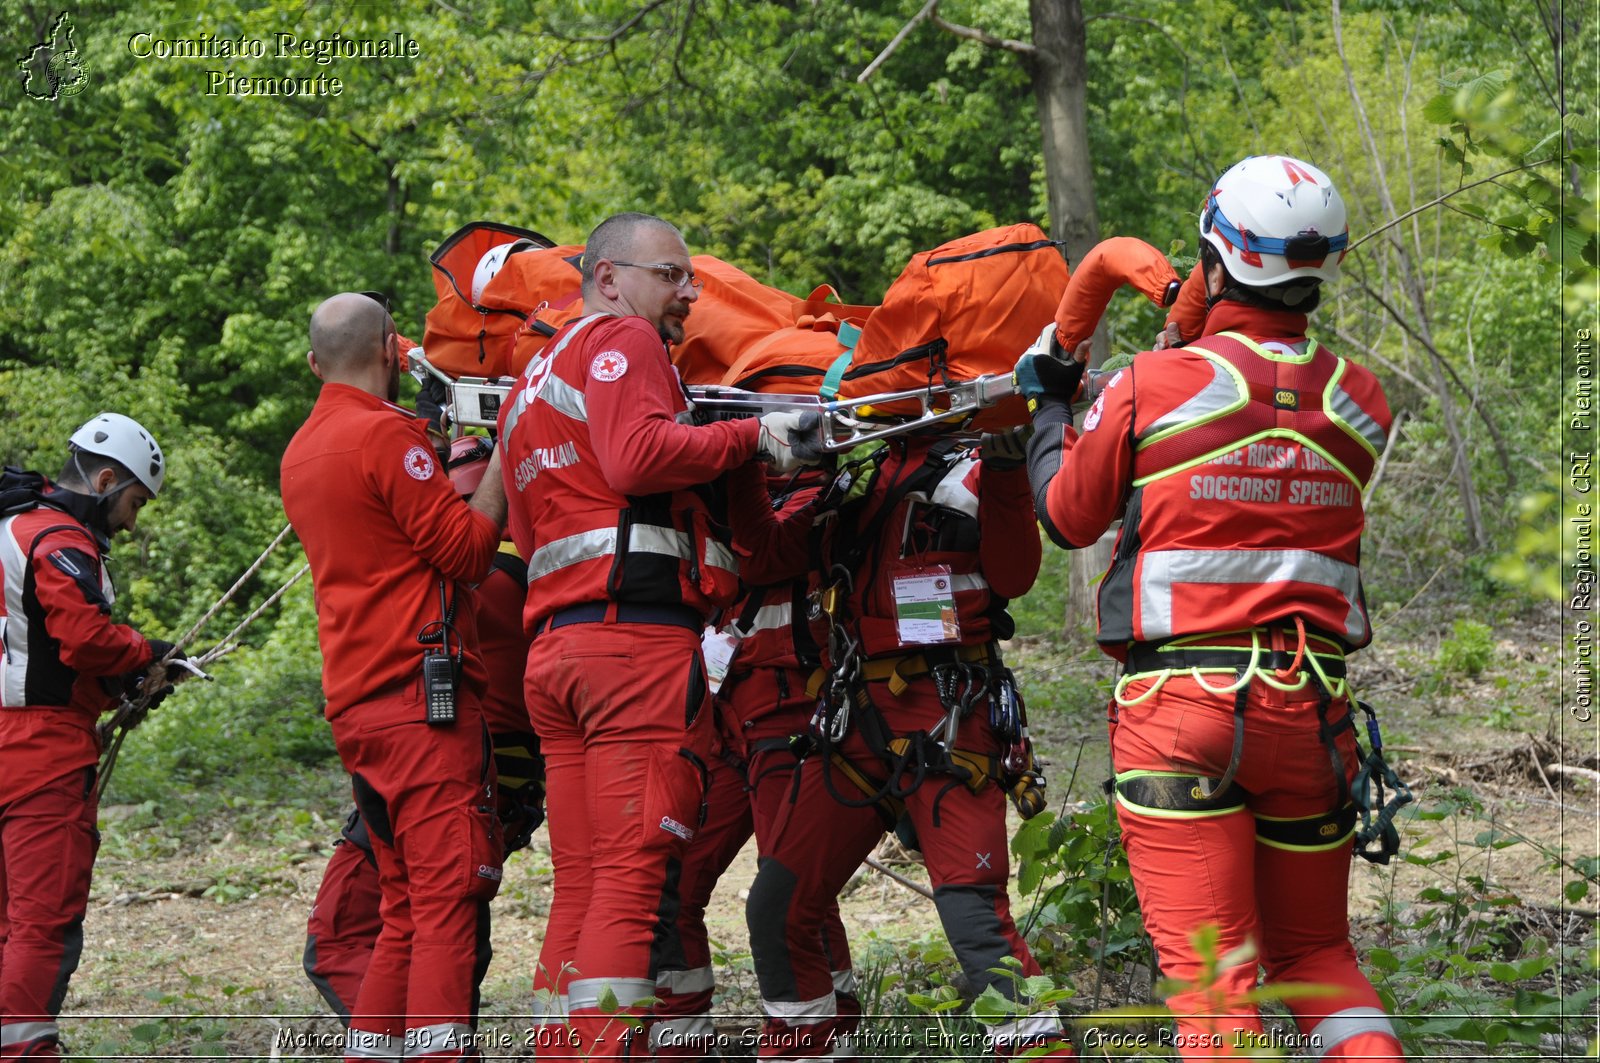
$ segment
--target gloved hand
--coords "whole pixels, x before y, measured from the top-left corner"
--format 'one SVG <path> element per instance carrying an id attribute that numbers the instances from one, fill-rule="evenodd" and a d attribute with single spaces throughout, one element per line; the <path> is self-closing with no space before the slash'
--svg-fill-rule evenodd
<path id="1" fill-rule="evenodd" d="M 776 474 L 790 473 L 803 466 L 819 464 L 825 453 L 822 447 L 821 416 L 817 411 L 773 411 L 761 416 L 756 456 L 767 462 Z"/>
<path id="2" fill-rule="evenodd" d="M 146 710 L 155 708 L 176 688 L 170 683 L 158 679 L 152 684 L 150 668 L 127 673 L 122 676 L 122 695 L 127 701 L 134 702 L 146 697 L 146 690 L 152 688 L 145 705 Z M 143 720 L 142 712 L 137 719 Z"/>
<path id="3" fill-rule="evenodd" d="M 156 663 L 166 659 L 164 678 L 168 684 L 180 678 L 185 678 L 197 675 L 209 679 L 191 660 L 180 653 L 166 658 L 176 650 L 175 644 L 164 640 L 147 638 L 152 654 L 150 665 L 140 672 L 130 674 L 141 676 L 146 675 Z"/>
<path id="4" fill-rule="evenodd" d="M 1033 430 L 1031 425 L 993 433 L 985 433 L 980 440 L 980 457 L 983 468 L 998 471 L 1008 471 L 1020 468 L 1027 462 L 1027 440 L 1031 437 Z"/>
<path id="5" fill-rule="evenodd" d="M 1037 340 L 1019 357 L 1014 370 L 1013 379 L 1022 395 L 1028 400 L 1030 412 L 1040 399 L 1053 398 L 1068 402 L 1073 399 L 1082 379 L 1086 363 L 1066 354 L 1057 338 L 1055 323 L 1047 324 Z"/>

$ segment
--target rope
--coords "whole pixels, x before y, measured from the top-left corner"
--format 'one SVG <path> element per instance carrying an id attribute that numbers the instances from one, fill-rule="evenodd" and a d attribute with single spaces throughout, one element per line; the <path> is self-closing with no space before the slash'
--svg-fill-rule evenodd
<path id="1" fill-rule="evenodd" d="M 195 659 L 196 666 L 203 667 L 207 664 L 239 648 L 237 638 L 241 632 L 273 605 L 293 586 L 309 572 L 309 563 L 305 563 L 282 585 L 259 606 L 240 621 L 241 622 L 210 650 Z"/>
<path id="2" fill-rule="evenodd" d="M 259 556 L 235 582 L 195 623 L 180 639 L 176 640 L 173 651 L 163 660 L 170 660 L 178 650 L 187 645 L 195 636 L 259 569 L 268 557 L 282 542 L 293 528 L 287 524 L 283 528 Z"/>
<path id="3" fill-rule="evenodd" d="M 145 693 L 134 699 L 124 698 L 110 719 L 99 725 L 99 733 L 106 746 L 97 774 L 94 793 L 97 800 L 107 787 L 125 737 L 147 712 L 151 694 Z M 238 636 L 276 602 L 309 571 L 309 563 L 305 563 L 259 606 L 250 613 L 214 647 L 193 660 L 196 666 L 201 668 L 239 649 Z M 181 646 L 195 635 L 259 568 L 266 558 L 282 541 L 291 527 L 286 526 L 247 571 L 206 613 L 175 646 L 174 652 L 156 664 L 169 662 Z M 187 681 L 188 676 L 179 676 L 172 680 L 172 685 Z"/>

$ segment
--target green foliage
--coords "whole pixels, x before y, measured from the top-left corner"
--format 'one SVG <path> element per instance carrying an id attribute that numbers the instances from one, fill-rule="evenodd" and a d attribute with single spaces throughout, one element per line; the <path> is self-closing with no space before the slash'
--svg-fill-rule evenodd
<path id="1" fill-rule="evenodd" d="M 1474 678 L 1481 675 L 1490 662 L 1494 653 L 1493 631 L 1489 626 L 1472 620 L 1459 619 L 1453 622 L 1452 629 L 1453 635 L 1442 642 L 1435 661 L 1435 667 L 1448 675 Z"/>
<path id="2" fill-rule="evenodd" d="M 1018 859 L 1017 892 L 1030 902 L 1029 912 L 1020 925 L 1028 936 L 1042 967 L 1055 974 L 1100 965 L 1116 973 L 1141 960 L 1145 937 L 1125 852 L 1122 848 L 1112 804 L 1103 800 L 1060 817 L 1048 810 L 1021 824 L 1010 845 Z"/>
<path id="3" fill-rule="evenodd" d="M 1365 954 L 1370 975 L 1387 1011 L 1392 1014 L 1410 1053 L 1420 1054 L 1436 1039 L 1471 1042 L 1490 1054 L 1546 1047 L 1552 1039 L 1567 1051 L 1582 1052 L 1593 1035 L 1569 1017 L 1592 1013 L 1600 992 L 1595 976 L 1593 927 L 1584 941 L 1553 941 L 1544 933 L 1530 928 L 1515 896 L 1497 887 L 1489 873 L 1495 852 L 1526 845 L 1572 876 L 1565 894 L 1582 898 L 1599 882 L 1595 860 L 1573 861 L 1499 822 L 1472 833 L 1486 811 L 1472 791 L 1456 788 L 1419 810 L 1411 821 L 1404 863 L 1425 870 L 1435 884 L 1419 891 L 1414 902 L 1391 901 L 1384 918 L 1390 940 Z"/>

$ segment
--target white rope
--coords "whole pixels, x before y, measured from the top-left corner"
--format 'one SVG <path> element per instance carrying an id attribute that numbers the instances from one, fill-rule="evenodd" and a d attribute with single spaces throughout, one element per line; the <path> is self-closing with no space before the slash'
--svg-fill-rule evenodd
<path id="1" fill-rule="evenodd" d="M 111 717 L 98 726 L 100 738 L 107 746 L 98 769 L 95 792 L 97 798 L 106 788 L 126 734 L 143 719 L 153 694 L 153 690 L 132 699 L 124 698 Z M 238 636 L 276 602 L 309 571 L 309 563 L 305 563 L 259 606 L 241 620 L 229 634 L 208 652 L 192 660 L 199 669 L 239 648 Z M 266 558 L 283 540 L 290 528 L 286 526 L 250 568 L 175 646 L 173 653 L 153 664 L 171 662 L 179 647 L 195 635 L 259 568 Z M 181 675 L 171 679 L 170 685 L 186 682 L 191 676 Z M 153 689 L 160 689 L 156 684 L 150 684 Z"/>
<path id="2" fill-rule="evenodd" d="M 286 524 L 268 546 L 235 582 L 195 623 L 184 635 L 175 642 L 174 649 L 164 660 L 169 660 L 176 655 L 178 650 L 187 645 L 195 636 L 259 569 L 268 557 L 282 542 L 292 529 L 292 525 Z"/>

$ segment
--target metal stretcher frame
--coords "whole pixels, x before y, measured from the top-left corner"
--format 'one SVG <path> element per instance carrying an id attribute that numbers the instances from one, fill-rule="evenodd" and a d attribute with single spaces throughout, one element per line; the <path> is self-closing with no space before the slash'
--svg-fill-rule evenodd
<path id="1" fill-rule="evenodd" d="M 815 410 L 823 419 L 826 451 L 840 453 L 866 442 L 936 426 L 958 433 L 982 410 L 1018 393 L 1010 374 L 987 374 L 971 380 L 845 399 L 826 400 L 816 395 L 763 393 L 722 386 L 691 386 L 686 389 L 695 407 L 718 417 L 758 416 L 776 410 Z M 449 398 L 445 408 L 451 424 L 461 427 L 494 427 L 502 405 L 517 382 L 514 377 L 451 377 L 431 364 L 421 347 L 410 351 L 411 370 L 420 382 L 428 375 L 444 383 Z M 887 405 L 917 403 L 917 412 L 893 415 L 875 412 Z"/>

